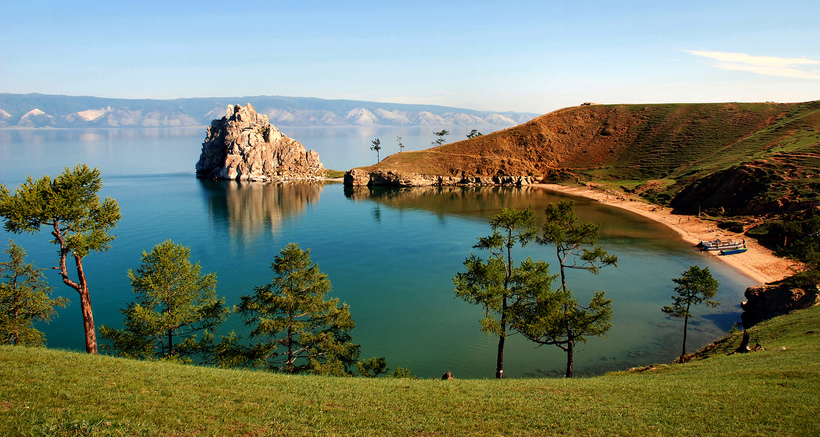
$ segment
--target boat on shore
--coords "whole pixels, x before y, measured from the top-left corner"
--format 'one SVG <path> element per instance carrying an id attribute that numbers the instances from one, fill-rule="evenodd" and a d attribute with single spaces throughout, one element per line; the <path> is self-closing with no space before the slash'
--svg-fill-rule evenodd
<path id="1" fill-rule="evenodd" d="M 730 255 L 742 253 L 746 252 L 748 250 L 745 246 L 740 248 L 723 250 L 719 251 L 719 255 Z"/>
<path id="2" fill-rule="evenodd" d="M 696 246 L 701 248 L 701 250 L 708 251 L 719 251 L 732 250 L 736 249 L 745 248 L 745 240 L 741 241 L 733 240 L 722 240 L 719 239 L 707 241 L 703 240 Z"/>

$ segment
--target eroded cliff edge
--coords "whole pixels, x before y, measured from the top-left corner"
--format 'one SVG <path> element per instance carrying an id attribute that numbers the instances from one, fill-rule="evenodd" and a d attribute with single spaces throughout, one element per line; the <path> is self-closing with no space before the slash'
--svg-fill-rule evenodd
<path id="1" fill-rule="evenodd" d="M 324 168 L 316 151 L 307 151 L 301 143 L 284 135 L 274 126 L 270 124 L 267 116 L 256 112 L 250 104 L 227 106 L 226 115 L 219 119 L 213 120 L 207 130 L 200 157 L 196 165 L 197 178 L 212 179 L 263 181 L 310 180 L 323 177 Z"/>

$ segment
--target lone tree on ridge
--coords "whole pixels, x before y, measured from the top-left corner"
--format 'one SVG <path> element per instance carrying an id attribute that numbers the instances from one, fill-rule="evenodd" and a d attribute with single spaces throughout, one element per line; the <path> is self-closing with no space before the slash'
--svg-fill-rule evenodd
<path id="1" fill-rule="evenodd" d="M 79 295 L 85 334 L 85 345 L 87 353 L 98 354 L 98 349 L 89 288 L 82 263 L 85 256 L 94 251 L 107 251 L 114 236 L 109 234 L 121 217 L 118 204 L 114 199 L 106 198 L 101 202 L 98 196 L 102 183 L 99 170 L 90 168 L 84 164 L 79 164 L 73 169 L 67 168 L 53 180 L 47 175 L 35 181 L 29 176 L 26 182 L 20 185 L 13 195 L 4 185 L 0 185 L 0 215 L 3 219 L 6 231 L 14 233 L 38 233 L 44 225 L 51 229 L 52 243 L 59 247 L 59 265 L 53 268 L 59 271 L 65 284 L 77 291 Z M 69 256 L 73 257 L 77 276 L 74 280 L 69 276 L 67 261 Z"/>
<path id="2" fill-rule="evenodd" d="M 371 150 L 375 150 L 377 154 L 377 162 L 380 162 L 379 153 L 381 149 L 380 143 L 380 139 L 377 138 L 372 141 L 372 144 L 370 148 Z"/>
<path id="3" fill-rule="evenodd" d="M 438 132 L 434 132 L 432 133 L 438 137 L 432 144 L 439 146 L 446 142 L 447 141 L 443 138 L 447 135 L 449 135 L 449 131 L 442 129 L 442 130 Z"/>

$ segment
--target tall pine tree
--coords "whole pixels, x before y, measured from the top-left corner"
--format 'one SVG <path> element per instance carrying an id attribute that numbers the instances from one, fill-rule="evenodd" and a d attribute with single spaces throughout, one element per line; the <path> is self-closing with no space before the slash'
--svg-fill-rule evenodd
<path id="1" fill-rule="evenodd" d="M 474 248 L 488 251 L 489 255 L 486 261 L 474 254 L 465 260 L 466 272 L 457 273 L 453 280 L 455 285 L 456 296 L 470 303 L 479 305 L 483 308 L 485 316 L 480 322 L 482 331 L 498 337 L 495 378 L 503 378 L 505 341 L 510 333 L 510 322 L 515 319 L 514 312 L 522 301 L 535 298 L 549 290 L 554 279 L 549 273 L 549 265 L 539 260 L 535 262 L 528 258 L 516 266 L 513 256 L 513 248 L 519 245 L 523 247 L 535 239 L 537 232 L 534 212 L 530 209 L 520 210 L 513 208 L 505 208 L 490 219 L 492 234 L 486 237 L 480 237 Z"/>
<path id="2" fill-rule="evenodd" d="M 287 373 L 311 373 L 333 375 L 346 375 L 351 373 L 350 366 L 355 365 L 359 355 L 359 346 L 353 343 L 349 333 L 355 326 L 348 305 L 340 303 L 338 298 L 328 298 L 332 284 L 311 260 L 309 249 L 303 250 L 294 242 L 285 247 L 270 265 L 275 275 L 269 284 L 255 287 L 253 295 L 243 296 L 237 310 L 243 317 L 247 325 L 252 327 L 250 335 L 252 345 L 238 347 L 238 339 L 233 339 L 232 348 L 222 345 L 222 351 L 232 349 L 233 364 L 259 366 Z"/>
<path id="3" fill-rule="evenodd" d="M 530 340 L 540 344 L 556 346 L 565 351 L 567 355 L 565 377 L 573 376 L 574 350 L 577 343 L 587 341 L 587 336 L 599 336 L 605 334 L 611 327 L 610 321 L 612 313 L 611 300 L 606 298 L 603 291 L 595 293 L 589 305 L 583 306 L 574 297 L 567 285 L 566 270 L 571 269 L 585 270 L 597 275 L 600 268 L 617 264 L 617 256 L 609 254 L 599 246 L 591 249 L 585 248 L 596 244 L 600 226 L 591 222 L 579 223 L 574 211 L 574 203 L 570 201 L 563 201 L 556 204 L 550 204 L 545 211 L 546 219 L 541 235 L 536 239 L 540 245 L 554 245 L 559 264 L 561 285 L 559 289 L 522 303 L 522 307 L 516 313 L 515 328 Z"/>
<path id="4" fill-rule="evenodd" d="M 4 220 L 5 230 L 14 233 L 38 233 L 43 226 L 51 230 L 52 243 L 59 246 L 59 263 L 57 268 L 64 283 L 78 292 L 83 320 L 86 351 L 93 354 L 98 353 L 98 348 L 89 288 L 83 264 L 84 257 L 94 251 L 107 251 L 114 236 L 109 234 L 121 217 L 119 207 L 115 200 L 106 197 L 101 203 L 98 194 L 103 185 L 99 170 L 90 168 L 84 164 L 79 164 L 73 169 L 67 168 L 53 180 L 48 175 L 34 181 L 31 177 L 12 194 L 4 185 L 0 185 L 0 215 Z M 69 257 L 73 258 L 76 274 L 75 278 L 71 277 L 67 263 Z"/>
<path id="5" fill-rule="evenodd" d="M 135 297 L 134 301 L 121 311 L 124 316 L 125 328 L 117 330 L 104 326 L 100 328 L 101 336 L 109 342 L 103 347 L 124 356 L 152 359 L 157 358 L 187 362 L 207 358 L 214 330 L 224 321 L 230 311 L 224 307 L 224 298 L 217 299 L 215 289 L 217 281 L 214 273 L 202 275 L 199 263 L 193 264 L 189 261 L 190 249 L 168 240 L 155 246 L 150 253 L 143 252 L 141 265 L 137 270 L 129 269 L 128 274 Z"/>

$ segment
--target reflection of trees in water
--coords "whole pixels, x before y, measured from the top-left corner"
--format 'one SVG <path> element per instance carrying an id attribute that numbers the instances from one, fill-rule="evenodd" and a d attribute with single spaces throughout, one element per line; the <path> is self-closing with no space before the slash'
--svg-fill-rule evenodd
<path id="1" fill-rule="evenodd" d="M 655 245 L 666 248 L 679 245 L 677 234 L 664 226 L 629 212 L 595 202 L 587 199 L 564 195 L 535 186 L 508 187 L 504 186 L 482 187 L 478 186 L 412 187 L 345 187 L 345 195 L 349 200 L 374 202 L 378 205 L 401 211 L 406 210 L 425 210 L 437 215 L 442 221 L 449 215 L 486 219 L 503 208 L 513 208 L 522 209 L 530 206 L 535 212 L 540 227 L 545 217 L 543 212 L 547 205 L 565 200 L 575 201 L 575 210 L 581 221 L 590 221 L 601 224 L 601 238 L 608 241 L 617 240 L 625 244 L 634 244 L 639 240 L 641 245 L 648 246 Z"/>
<path id="2" fill-rule="evenodd" d="M 268 228 L 274 236 L 281 228 L 282 223 L 287 217 L 303 213 L 309 203 L 318 201 L 324 185 L 313 183 L 271 183 L 224 181 L 203 181 L 203 185 L 210 194 L 209 207 L 213 216 L 224 216 L 232 239 L 241 239 L 247 241 L 255 240 Z M 224 192 L 224 197 L 218 195 Z"/>
<path id="3" fill-rule="evenodd" d="M 483 216 L 501 209 L 513 207 L 521 209 L 531 206 L 536 211 L 542 210 L 549 203 L 564 199 L 555 194 L 540 188 L 524 186 L 520 187 L 421 187 L 407 188 L 385 187 L 345 187 L 345 197 L 355 201 L 371 201 L 397 210 L 412 209 L 422 209 L 438 214 L 461 214 Z"/>

